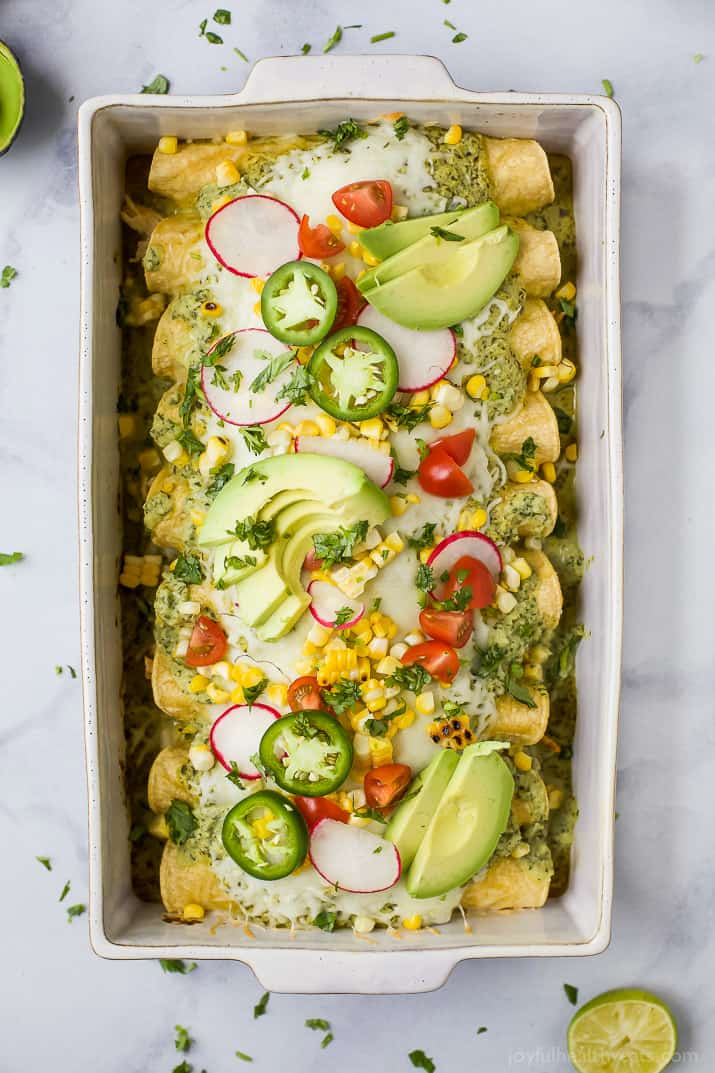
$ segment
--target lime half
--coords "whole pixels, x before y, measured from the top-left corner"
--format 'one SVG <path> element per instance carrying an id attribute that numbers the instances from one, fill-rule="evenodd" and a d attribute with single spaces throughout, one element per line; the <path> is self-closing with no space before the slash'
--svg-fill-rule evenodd
<path id="1" fill-rule="evenodd" d="M 593 999 L 576 1012 L 569 1026 L 567 1040 L 569 1057 L 578 1073 L 660 1073 L 672 1061 L 677 1043 L 677 1029 L 675 1020 L 669 1008 L 657 997 L 647 992 L 633 989 L 619 989 L 606 992 Z"/>

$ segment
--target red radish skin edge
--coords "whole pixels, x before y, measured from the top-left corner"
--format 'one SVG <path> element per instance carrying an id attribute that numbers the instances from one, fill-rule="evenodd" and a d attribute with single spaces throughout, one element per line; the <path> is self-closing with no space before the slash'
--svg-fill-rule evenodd
<path id="1" fill-rule="evenodd" d="M 389 460 L 388 473 L 387 477 L 379 486 L 381 489 L 386 487 L 393 478 L 395 467 L 395 461 L 392 456 L 382 455 L 382 453 L 377 451 L 373 448 L 365 446 L 364 451 L 372 451 L 382 459 Z M 301 439 L 319 439 L 322 437 L 312 436 L 306 437 L 296 437 L 294 447 L 295 453 L 310 453 L 312 444 L 305 448 L 301 447 Z M 362 469 L 356 461 L 351 463 Z M 358 441 L 355 439 L 347 442 L 357 443 Z M 343 441 L 334 441 L 338 445 Z M 368 473 L 365 474 L 371 479 Z M 332 457 L 339 457 L 339 455 Z"/>
<path id="2" fill-rule="evenodd" d="M 207 391 L 205 381 L 213 367 L 209 365 L 203 365 L 201 373 L 201 385 L 207 403 L 214 414 L 221 420 L 235 427 L 250 427 L 254 425 L 261 425 L 270 423 L 276 420 L 286 412 L 292 405 L 290 401 L 273 415 L 260 421 L 255 419 L 248 422 L 237 422 L 223 414 L 215 407 L 211 400 L 211 391 Z M 275 339 L 266 329 L 256 327 L 237 329 L 236 331 L 226 333 L 214 342 L 207 352 L 207 356 L 211 355 L 218 344 L 228 336 L 259 332 Z"/>
<path id="3" fill-rule="evenodd" d="M 321 877 L 331 886 L 348 893 L 364 894 L 377 893 L 392 889 L 402 876 L 402 864 L 400 855 L 397 847 L 388 842 L 394 852 L 396 863 L 396 877 L 391 883 L 383 887 L 367 890 L 357 890 L 341 886 L 336 880 L 330 878 L 317 866 L 313 854 L 313 842 L 321 827 L 327 823 L 337 823 L 338 821 L 323 818 L 310 831 L 310 844 L 309 855 L 312 865 Z M 349 829 L 349 825 L 342 825 Z"/>
<path id="4" fill-rule="evenodd" d="M 353 618 L 337 627 L 334 621 L 324 618 L 319 615 L 314 602 L 310 602 L 309 609 L 311 615 L 321 626 L 338 630 L 346 630 L 355 626 L 363 617 L 365 613 L 365 605 L 361 603 Z M 314 588 L 321 584 L 331 584 L 314 580 L 308 586 L 306 591 L 312 598 Z M 345 606 L 348 606 L 349 600 L 345 596 Z"/>
<path id="5" fill-rule="evenodd" d="M 268 712 L 276 719 L 281 718 L 281 713 L 275 709 L 267 705 L 259 703 L 255 703 L 251 706 L 243 705 L 233 705 L 224 711 L 215 721 L 212 726 L 209 737 L 209 743 L 213 753 L 224 768 L 230 772 L 232 769 L 231 764 L 227 763 L 221 751 L 215 746 L 214 737 L 216 728 L 223 719 L 236 709 L 245 707 L 258 708 Z M 262 777 L 260 772 L 252 773 L 243 772 L 239 768 L 238 773 L 240 777 L 248 781 L 254 781 Z"/>
<path id="6" fill-rule="evenodd" d="M 495 581 L 498 582 L 503 566 L 501 555 L 496 544 L 484 534 L 478 531 L 465 530 L 460 532 L 451 534 L 442 540 L 434 549 L 427 561 L 427 565 L 433 567 L 442 552 L 457 541 L 472 540 L 477 540 L 484 544 L 491 553 L 490 557 L 495 555 L 499 570 L 495 573 L 493 566 L 487 559 L 479 556 L 472 556 L 480 559 L 486 565 Z M 466 547 L 460 554 L 456 556 L 455 560 L 463 555 L 470 555 Z M 437 588 L 430 594 L 434 596 Z"/>
<path id="7" fill-rule="evenodd" d="M 416 386 L 411 386 L 407 387 L 398 383 L 397 391 L 410 394 L 425 390 L 433 386 L 446 376 L 449 370 L 453 365 L 457 355 L 457 336 L 451 328 L 447 328 L 451 336 L 453 350 L 449 361 L 441 371 L 431 380 Z M 369 310 L 375 312 L 368 299 L 368 304 L 363 308 L 358 316 L 357 323 L 361 324 L 370 314 Z M 399 364 L 399 346 L 395 348 Z M 396 328 L 401 328 L 402 326 L 395 325 Z M 410 329 L 402 329 L 408 332 Z M 422 334 L 415 331 L 415 334 Z"/>
<path id="8" fill-rule="evenodd" d="M 288 260 L 299 260 L 303 258 L 303 254 L 300 250 L 298 243 L 298 228 L 300 224 L 300 218 L 293 208 L 286 203 L 277 198 L 261 194 L 248 194 L 231 200 L 211 214 L 205 225 L 205 240 L 212 254 L 221 266 L 233 274 L 243 278 L 257 278 L 255 274 L 238 270 L 227 263 L 218 252 L 210 238 L 210 230 L 212 222 L 218 215 L 237 201 L 247 198 L 255 198 L 273 202 L 280 205 L 290 212 L 296 222 L 296 255 Z M 281 266 L 277 264 L 276 268 Z"/>

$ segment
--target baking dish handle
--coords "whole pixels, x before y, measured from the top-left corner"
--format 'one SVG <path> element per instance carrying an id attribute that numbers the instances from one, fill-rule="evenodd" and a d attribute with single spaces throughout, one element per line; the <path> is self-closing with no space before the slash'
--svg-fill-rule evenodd
<path id="1" fill-rule="evenodd" d="M 406 55 L 327 55 L 323 56 L 305 56 L 271 57 L 259 60 L 253 67 L 243 89 L 235 96 L 239 103 L 263 103 L 304 99 L 329 100 L 337 98 L 402 99 L 417 85 L 421 95 L 448 100 L 464 95 L 453 82 L 443 63 L 437 57 Z"/>
<path id="2" fill-rule="evenodd" d="M 436 990 L 446 982 L 452 970 L 464 955 L 453 950 L 404 950 L 385 952 L 368 948 L 360 953 L 331 950 L 299 950 L 293 949 L 243 951 L 240 960 L 250 968 L 266 991 L 281 993 L 324 994 L 412 994 Z"/>

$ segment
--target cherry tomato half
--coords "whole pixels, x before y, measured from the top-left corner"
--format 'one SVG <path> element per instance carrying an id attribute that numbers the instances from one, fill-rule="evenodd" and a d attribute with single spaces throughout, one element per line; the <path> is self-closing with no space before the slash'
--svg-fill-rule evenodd
<path id="1" fill-rule="evenodd" d="M 455 648 L 463 648 L 472 634 L 474 626 L 474 617 L 472 612 L 468 610 L 463 612 L 432 609 L 425 609 L 420 612 L 419 619 L 421 629 L 431 638 L 448 643 Z"/>
<path id="2" fill-rule="evenodd" d="M 442 641 L 433 640 L 411 646 L 401 659 L 402 665 L 407 666 L 418 664 L 424 666 L 425 670 L 440 682 L 451 683 L 459 670 L 459 659 L 456 651 L 452 646 Z"/>
<path id="3" fill-rule="evenodd" d="M 332 819 L 344 823 L 349 822 L 349 813 L 341 808 L 333 801 L 325 797 L 316 797 L 294 796 L 293 801 L 305 820 L 310 830 L 322 819 Z"/>
<path id="4" fill-rule="evenodd" d="M 425 491 L 433 495 L 447 498 L 468 496 L 473 490 L 473 485 L 453 458 L 443 448 L 436 448 L 429 451 L 421 461 L 418 470 L 418 479 L 420 484 Z"/>
<path id="5" fill-rule="evenodd" d="M 441 449 L 460 466 L 464 465 L 468 459 L 471 452 L 476 434 L 474 428 L 468 428 L 458 433 L 437 439 L 428 444 L 429 450 Z"/>
<path id="6" fill-rule="evenodd" d="M 406 790 L 412 779 L 412 774 L 409 766 L 395 763 L 381 766 L 368 771 L 364 777 L 364 788 L 367 806 L 375 808 L 383 808 L 397 801 Z"/>
<path id="7" fill-rule="evenodd" d="M 333 332 L 357 323 L 358 316 L 367 303 L 365 299 L 360 293 L 354 283 L 349 277 L 345 276 L 336 283 L 338 298 L 337 310 L 331 330 Z"/>
<path id="8" fill-rule="evenodd" d="M 199 616 L 191 636 L 185 662 L 189 667 L 198 667 L 211 665 L 220 661 L 225 654 L 228 646 L 226 635 L 220 625 L 214 620 L 207 616 Z"/>
<path id="9" fill-rule="evenodd" d="M 496 583 L 490 571 L 482 561 L 471 556 L 462 556 L 454 565 L 450 571 L 449 576 L 442 594 L 442 599 L 446 600 L 460 590 L 468 588 L 472 594 L 465 610 L 481 609 L 487 606 L 493 601 L 496 590 Z"/>
<path id="10" fill-rule="evenodd" d="M 308 215 L 303 215 L 299 226 L 298 237 L 299 248 L 302 254 L 308 257 L 319 259 L 331 257 L 343 251 L 345 246 L 324 223 L 311 228 Z"/>
<path id="11" fill-rule="evenodd" d="M 287 697 L 289 705 L 292 711 L 309 710 L 326 710 L 317 678 L 313 676 L 302 676 L 293 681 L 289 687 Z"/>
<path id="12" fill-rule="evenodd" d="M 365 228 L 374 227 L 384 222 L 390 217 L 392 209 L 392 188 L 387 180 L 365 180 L 348 184 L 333 193 L 332 200 L 339 212 L 351 222 Z"/>

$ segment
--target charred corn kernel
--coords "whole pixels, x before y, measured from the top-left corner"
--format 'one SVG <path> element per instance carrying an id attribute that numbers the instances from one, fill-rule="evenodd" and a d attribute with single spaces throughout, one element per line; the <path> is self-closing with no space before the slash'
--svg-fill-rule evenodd
<path id="1" fill-rule="evenodd" d="M 183 907 L 182 914 L 182 921 L 189 923 L 199 922 L 203 920 L 205 916 L 205 912 L 202 906 L 197 903 L 189 903 Z"/>
<path id="2" fill-rule="evenodd" d="M 548 462 L 541 464 L 540 471 L 542 476 L 548 483 L 554 483 L 556 479 L 556 470 L 553 462 Z"/>
<path id="3" fill-rule="evenodd" d="M 422 563 L 427 563 L 428 560 L 434 549 L 432 548 L 422 548 L 419 552 L 419 558 Z"/>
<path id="4" fill-rule="evenodd" d="M 418 913 L 402 919 L 402 926 L 408 930 L 420 930 L 422 927 L 422 916 Z"/>
<path id="5" fill-rule="evenodd" d="M 239 181 L 240 177 L 238 169 L 232 161 L 228 160 L 220 163 L 216 166 L 216 183 L 219 188 L 222 188 L 233 185 Z"/>
<path id="6" fill-rule="evenodd" d="M 414 723 L 415 717 L 415 712 L 411 709 L 406 709 L 406 711 L 401 715 L 394 718 L 392 725 L 398 730 L 406 729 Z"/>
<path id="7" fill-rule="evenodd" d="M 436 429 L 441 429 L 447 427 L 452 421 L 453 417 L 452 413 L 446 406 L 439 404 L 435 404 L 432 408 L 429 415 L 429 420 L 432 427 Z"/>
<path id="8" fill-rule="evenodd" d="M 357 224 L 351 221 L 347 221 L 347 228 L 350 234 L 356 235 L 360 233 L 364 228 Z"/>
<path id="9" fill-rule="evenodd" d="M 244 130 L 236 130 L 228 132 L 225 136 L 225 143 L 235 146 L 242 146 L 247 144 L 248 138 L 248 133 Z"/>
<path id="10" fill-rule="evenodd" d="M 223 313 L 223 308 L 219 303 L 209 300 L 202 302 L 200 309 L 201 315 L 206 318 L 215 318 L 220 317 Z"/>
<path id="11" fill-rule="evenodd" d="M 362 254 L 362 258 L 364 263 L 370 267 L 377 267 L 380 263 L 380 259 L 375 256 L 367 250 L 363 249 Z"/>
<path id="12" fill-rule="evenodd" d="M 369 736 L 369 750 L 371 767 L 375 768 L 392 761 L 393 755 L 393 747 L 391 741 L 387 739 Z"/>
<path id="13" fill-rule="evenodd" d="M 220 704 L 227 702 L 230 698 L 230 693 L 227 691 L 217 686 L 213 683 L 209 683 L 205 691 L 211 703 Z"/>
<path id="14" fill-rule="evenodd" d="M 520 468 L 514 476 L 514 480 L 518 483 L 528 483 L 532 480 L 533 476 L 533 471 Z"/>
<path id="15" fill-rule="evenodd" d="M 320 434 L 320 429 L 316 422 L 309 420 L 305 420 L 300 422 L 299 422 L 295 429 L 295 433 L 298 437 L 302 435 L 319 436 Z"/>
<path id="16" fill-rule="evenodd" d="M 423 692 L 416 696 L 415 701 L 415 708 L 418 713 L 424 715 L 431 715 L 435 709 L 435 705 L 434 694 L 429 690 Z"/>
<path id="17" fill-rule="evenodd" d="M 429 390 L 422 390 L 411 395 L 409 402 L 410 408 L 417 409 L 428 404 L 430 401 L 430 394 Z"/>
<path id="18" fill-rule="evenodd" d="M 504 584 L 509 591 L 514 592 L 518 591 L 521 585 L 521 576 L 517 570 L 510 564 L 505 564 L 502 575 L 504 580 Z"/>
<path id="19" fill-rule="evenodd" d="M 421 496 L 416 493 L 408 493 L 405 497 L 406 501 L 410 504 L 417 504 L 421 502 Z"/>
<path id="20" fill-rule="evenodd" d="M 354 240 L 349 243 L 348 247 L 350 255 L 356 258 L 361 258 L 362 256 L 363 249 L 361 245 L 357 240 Z"/>
<path id="21" fill-rule="evenodd" d="M 562 805 L 564 796 L 563 790 L 559 788 L 553 788 L 549 790 L 548 799 L 550 809 L 557 810 Z"/>
<path id="22" fill-rule="evenodd" d="M 275 818 L 274 814 L 268 810 L 266 814 L 251 822 L 251 828 L 258 838 L 266 840 L 272 838 L 275 833 L 269 825 L 273 822 Z"/>
<path id="23" fill-rule="evenodd" d="M 444 139 L 445 144 L 450 145 L 456 145 L 460 143 L 462 139 L 462 127 L 457 124 L 452 124 L 445 134 Z"/>
<path id="24" fill-rule="evenodd" d="M 394 222 L 399 222 L 407 218 L 409 211 L 408 207 L 400 204 L 393 204 L 391 212 L 391 220 Z"/>
<path id="25" fill-rule="evenodd" d="M 567 359 L 565 359 L 558 365 L 558 379 L 561 384 L 572 382 L 576 374 L 576 367 L 574 363 Z"/>
<path id="26" fill-rule="evenodd" d="M 577 291 L 573 282 L 569 281 L 562 286 L 556 291 L 555 296 L 558 299 L 562 299 L 568 301 L 572 301 L 576 296 Z"/>
<path id="27" fill-rule="evenodd" d="M 469 530 L 472 525 L 472 513 L 469 509 L 465 509 L 460 512 L 457 524 L 457 530 L 462 531 Z"/>
<path id="28" fill-rule="evenodd" d="M 315 420 L 321 436 L 328 437 L 333 436 L 336 430 L 336 424 L 332 417 L 326 414 L 319 414 Z"/>
<path id="29" fill-rule="evenodd" d="M 518 572 L 522 580 L 528 579 L 532 575 L 532 570 L 528 562 L 523 557 L 518 557 L 513 560 L 512 565 L 514 569 Z"/>
<path id="30" fill-rule="evenodd" d="M 518 770 L 524 772 L 530 771 L 532 767 L 532 757 L 520 750 L 514 755 L 514 763 Z"/>
<path id="31" fill-rule="evenodd" d="M 381 439 L 387 432 L 383 423 L 379 417 L 373 417 L 359 422 L 359 430 L 361 435 L 370 438 L 377 439 Z"/>
<path id="32" fill-rule="evenodd" d="M 573 463 L 578 459 L 578 447 L 576 443 L 570 443 L 566 448 L 564 453 L 567 460 Z"/>
<path id="33" fill-rule="evenodd" d="M 172 155 L 176 153 L 178 149 L 178 138 L 175 136 L 161 136 L 158 142 L 158 152 L 168 155 Z"/>
<path id="34" fill-rule="evenodd" d="M 269 685 L 266 692 L 271 702 L 278 707 L 285 706 L 287 699 L 288 687 L 283 683 L 278 683 L 274 682 Z"/>
<path id="35" fill-rule="evenodd" d="M 307 635 L 307 640 L 319 648 L 323 647 L 327 644 L 331 637 L 333 631 L 327 627 L 315 621 Z"/>
<path id="36" fill-rule="evenodd" d="M 391 655 L 387 655 L 376 664 L 375 672 L 383 676 L 391 676 L 400 665 L 399 659 Z"/>
<path id="37" fill-rule="evenodd" d="M 497 596 L 496 603 L 499 610 L 504 614 L 508 614 L 516 608 L 517 601 L 513 594 L 509 592 L 502 592 Z"/>
<path id="38" fill-rule="evenodd" d="M 326 225 L 335 235 L 340 235 L 343 226 L 343 222 L 336 214 L 329 214 L 326 218 Z"/>
<path id="39" fill-rule="evenodd" d="M 543 668 L 541 664 L 528 662 L 524 664 L 524 676 L 529 679 L 535 681 L 543 681 Z"/>
<path id="40" fill-rule="evenodd" d="M 244 687 L 249 687 L 257 685 L 262 680 L 264 676 L 261 670 L 257 667 L 251 664 L 243 669 L 240 681 Z"/>
<path id="41" fill-rule="evenodd" d="M 207 442 L 206 452 L 209 462 L 214 466 L 224 461 L 230 452 L 231 448 L 230 442 L 221 436 L 210 436 Z"/>
<path id="42" fill-rule="evenodd" d="M 400 495 L 393 495 L 389 500 L 391 512 L 393 516 L 398 517 L 402 516 L 408 510 L 408 505 L 405 498 Z"/>
<path id="43" fill-rule="evenodd" d="M 250 285 L 257 294 L 261 294 L 265 286 L 265 280 L 259 277 L 252 277 L 250 280 Z"/>
<path id="44" fill-rule="evenodd" d="M 431 389 L 431 395 L 435 402 L 446 407 L 453 412 L 459 410 L 464 404 L 464 397 L 461 391 L 448 381 L 442 380 Z"/>

